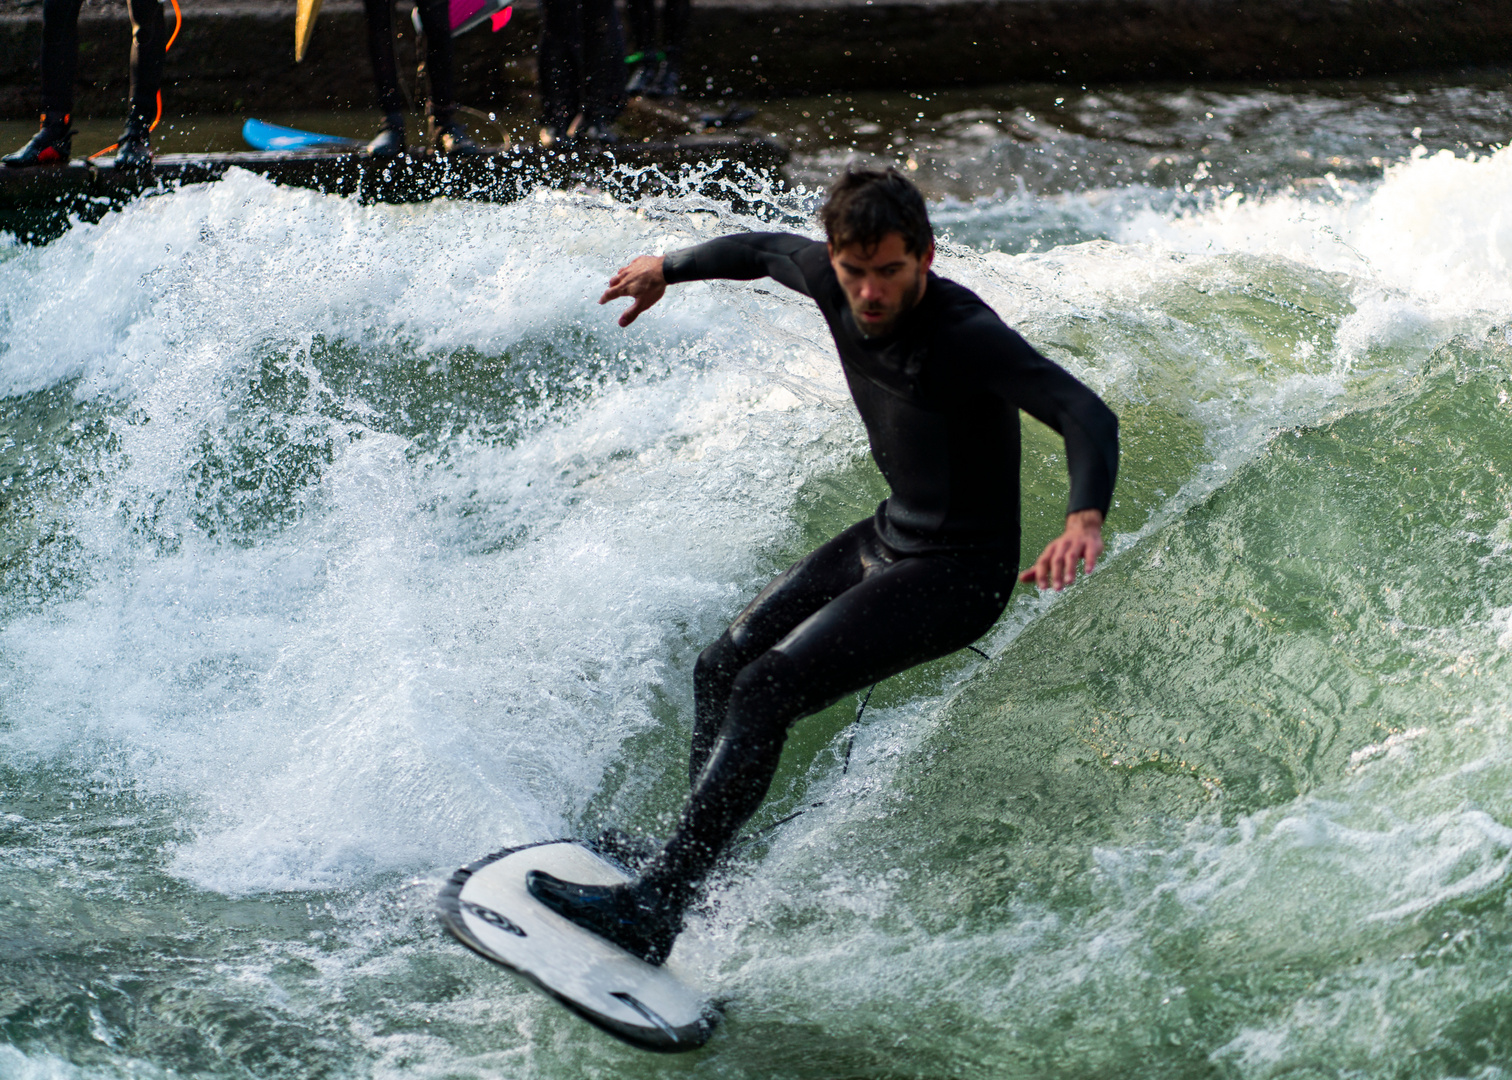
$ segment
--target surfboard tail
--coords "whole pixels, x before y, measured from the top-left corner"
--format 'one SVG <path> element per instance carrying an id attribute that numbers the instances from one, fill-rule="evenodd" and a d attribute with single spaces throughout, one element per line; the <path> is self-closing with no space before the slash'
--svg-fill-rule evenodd
<path id="1" fill-rule="evenodd" d="M 295 63 L 302 62 L 307 52 L 319 12 L 322 4 L 322 0 L 298 0 L 296 12 L 295 39 Z"/>

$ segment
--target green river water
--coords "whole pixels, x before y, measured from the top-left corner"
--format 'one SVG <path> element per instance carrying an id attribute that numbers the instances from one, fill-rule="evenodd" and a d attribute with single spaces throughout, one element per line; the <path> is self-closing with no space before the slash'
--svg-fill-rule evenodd
<path id="1" fill-rule="evenodd" d="M 1045 87 L 778 103 L 756 121 L 796 135 L 795 189 L 771 193 L 759 218 L 689 195 L 621 205 L 591 191 L 539 192 L 520 203 L 369 206 L 270 185 L 248 174 L 135 202 L 45 244 L 0 247 L 0 1077 L 156 1080 L 161 1077 L 1502 1078 L 1512 1069 L 1512 160 L 1512 92 L 1489 78 L 1449 83 L 1098 90 Z M 817 311 L 769 282 L 684 285 L 628 332 L 593 300 L 627 259 L 739 228 L 813 228 L 814 187 L 855 152 L 895 160 L 921 180 L 943 238 L 938 270 L 976 290 L 1030 340 L 1101 393 L 1122 417 L 1123 461 L 1105 565 L 1060 597 L 1020 592 L 981 647 L 882 683 L 859 722 L 849 700 L 796 728 L 760 826 L 821 801 L 745 848 L 692 920 L 676 957 L 726 1013 L 705 1050 L 664 1058 L 624 1047 L 465 951 L 438 928 L 433 899 L 452 869 L 495 848 L 603 828 L 665 831 L 684 797 L 693 657 L 776 569 L 861 516 L 884 494 Z M 1025 428 L 1025 553 L 1057 532 L 1065 498 L 1063 447 L 1032 421 Z"/>

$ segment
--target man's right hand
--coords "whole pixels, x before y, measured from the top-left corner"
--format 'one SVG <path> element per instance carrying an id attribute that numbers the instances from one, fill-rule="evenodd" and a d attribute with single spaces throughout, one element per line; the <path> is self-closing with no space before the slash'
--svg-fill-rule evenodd
<path id="1" fill-rule="evenodd" d="M 634 299 L 632 306 L 624 311 L 618 321 L 621 327 L 629 326 L 639 315 L 659 301 L 665 293 L 667 286 L 663 273 L 663 258 L 659 256 L 639 256 L 627 266 L 620 268 L 610 280 L 609 287 L 598 301 L 601 305 L 615 299 L 628 296 Z"/>

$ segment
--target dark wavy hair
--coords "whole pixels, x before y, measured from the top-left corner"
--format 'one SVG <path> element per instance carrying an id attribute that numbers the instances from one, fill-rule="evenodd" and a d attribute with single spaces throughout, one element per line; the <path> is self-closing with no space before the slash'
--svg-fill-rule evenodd
<path id="1" fill-rule="evenodd" d="M 832 184 L 819 215 L 830 244 L 837 249 L 856 244 L 865 249 L 873 249 L 891 232 L 901 233 L 908 254 L 921 256 L 928 250 L 934 238 L 923 197 L 913 183 L 895 168 L 852 168 L 846 169 Z"/>

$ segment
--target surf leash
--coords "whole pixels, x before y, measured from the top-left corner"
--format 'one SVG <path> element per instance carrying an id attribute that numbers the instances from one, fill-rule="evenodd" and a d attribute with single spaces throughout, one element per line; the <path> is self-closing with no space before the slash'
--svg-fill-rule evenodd
<path id="1" fill-rule="evenodd" d="M 769 832 L 801 816 L 809 811 L 826 805 L 825 801 L 819 800 L 798 809 L 777 821 L 769 823 L 747 836 L 740 838 L 731 845 L 732 849 L 747 845 L 756 841 Z M 847 740 L 843 756 L 842 775 L 847 775 L 854 745 L 865 710 L 874 691 L 880 683 L 874 683 L 866 692 L 858 706 L 855 719 L 849 729 L 850 734 Z M 989 654 L 972 644 L 965 647 L 984 659 L 991 659 Z"/>
<path id="2" fill-rule="evenodd" d="M 175 28 L 164 48 L 165 54 L 171 49 L 182 27 L 182 15 L 179 0 L 170 0 L 176 17 Z M 160 87 L 156 93 L 156 115 L 148 129 L 150 133 L 158 126 L 163 116 L 163 95 Z M 118 148 L 119 143 L 114 143 L 89 155 L 86 160 L 93 160 Z"/>

